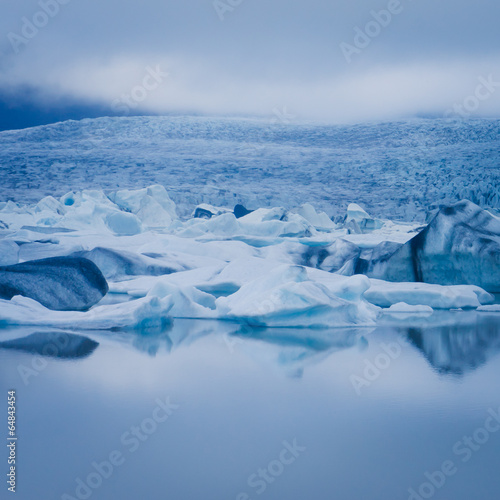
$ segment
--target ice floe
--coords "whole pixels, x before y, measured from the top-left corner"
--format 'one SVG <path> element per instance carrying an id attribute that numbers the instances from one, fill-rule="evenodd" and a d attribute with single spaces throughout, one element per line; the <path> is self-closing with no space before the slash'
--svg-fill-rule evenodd
<path id="1" fill-rule="evenodd" d="M 496 291 L 499 285 L 500 223 L 496 216 L 468 202 L 441 208 L 427 226 L 376 219 L 358 205 L 350 204 L 345 219 L 335 222 L 308 203 L 291 210 L 281 207 L 248 209 L 197 205 L 190 218 L 179 218 L 175 205 L 163 186 L 154 185 L 147 188 L 106 193 L 98 190 L 71 192 L 58 199 L 49 195 L 34 205 L 21 205 L 10 201 L 0 204 L 0 283 L 4 291 L 0 305 L 0 322 L 91 329 L 147 328 L 176 318 L 215 319 L 257 327 L 280 328 L 296 327 L 315 328 L 373 327 L 382 313 L 398 317 L 436 314 L 435 310 L 464 309 L 495 312 L 494 299 L 485 289 Z M 106 280 L 97 295 L 87 302 L 75 300 L 79 293 L 85 295 L 77 274 L 74 280 L 62 269 L 35 269 L 33 260 L 67 258 L 96 267 Z M 12 280 L 12 264 L 19 266 L 15 287 Z M 47 286 L 32 285 L 35 278 Z M 108 287 L 108 295 L 100 302 Z"/>

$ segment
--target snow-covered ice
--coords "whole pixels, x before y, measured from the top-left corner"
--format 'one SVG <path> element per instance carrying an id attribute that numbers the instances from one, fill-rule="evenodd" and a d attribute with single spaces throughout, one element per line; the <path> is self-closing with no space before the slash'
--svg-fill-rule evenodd
<path id="1" fill-rule="evenodd" d="M 264 327 L 373 327 L 383 307 L 388 314 L 409 314 L 428 313 L 435 309 L 474 309 L 493 302 L 495 298 L 475 284 L 448 285 L 408 282 L 390 282 L 368 277 L 378 268 L 369 264 L 375 260 L 384 264 L 418 234 L 428 234 L 434 223 L 419 233 L 419 224 L 403 224 L 381 219 L 374 220 L 359 205 L 351 205 L 344 220 L 335 223 L 308 203 L 293 211 L 282 207 L 260 208 L 237 218 L 231 208 L 205 207 L 210 216 L 179 219 L 175 205 L 164 188 L 154 185 L 136 190 L 121 190 L 107 195 L 99 190 L 72 191 L 58 199 L 49 196 L 32 206 L 6 202 L 0 212 L 6 226 L 0 234 L 0 245 L 5 263 L 30 262 L 38 258 L 58 258 L 83 259 L 93 262 L 106 278 L 113 301 L 100 302 L 87 313 L 52 313 L 36 302 L 18 296 L 1 302 L 0 318 L 10 324 L 62 325 L 77 324 L 84 328 L 125 328 L 173 318 L 217 319 Z M 477 207 L 474 211 L 487 222 L 485 227 L 478 224 L 475 231 L 493 231 L 497 219 Z M 151 204 L 159 217 L 146 216 L 140 211 Z M 353 221 L 360 231 L 353 231 Z"/>
<path id="2" fill-rule="evenodd" d="M 276 126 L 275 133 L 266 135 L 259 120 L 151 117 L 147 118 L 106 118 L 63 123 L 26 130 L 0 133 L 0 174 L 5 173 L 0 192 L 0 267 L 47 258 L 67 257 L 92 260 L 108 282 L 109 294 L 86 313 L 50 311 L 26 297 L 7 295 L 0 305 L 0 321 L 41 325 L 76 324 L 84 328 L 124 328 L 176 318 L 216 319 L 267 327 L 372 327 L 381 315 L 428 314 L 437 310 L 461 309 L 496 310 L 490 293 L 500 291 L 500 196 L 496 165 L 500 121 L 476 120 L 467 125 L 428 120 L 347 127 L 322 127 L 314 125 Z M 257 139 L 264 142 L 266 154 L 247 145 Z M 32 184 L 25 186 L 21 172 Z"/>

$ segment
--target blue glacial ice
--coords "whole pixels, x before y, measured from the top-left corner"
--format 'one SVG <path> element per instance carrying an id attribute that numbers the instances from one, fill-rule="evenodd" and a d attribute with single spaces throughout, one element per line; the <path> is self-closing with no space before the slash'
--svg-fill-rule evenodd
<path id="1" fill-rule="evenodd" d="M 0 301 L 0 323 L 64 328 L 149 330 L 176 318 L 215 319 L 261 327 L 317 327 L 322 328 L 373 327 L 382 315 L 434 315 L 438 309 L 475 309 L 484 314 L 497 314 L 490 292 L 500 291 L 500 204 L 497 162 L 500 121 L 477 120 L 467 124 L 425 120 L 346 127 L 307 125 L 279 126 L 263 135 L 258 119 L 146 118 L 84 120 L 0 134 L 0 172 L 4 179 L 0 193 L 0 266 L 22 265 L 44 258 L 88 259 L 100 270 L 110 288 L 84 305 L 72 299 L 74 290 L 61 273 L 52 273 L 52 295 L 60 300 L 68 289 L 68 304 L 53 305 L 49 294 L 24 291 L 36 274 L 26 272 Z M 252 147 L 257 140 L 265 143 L 265 149 Z"/>

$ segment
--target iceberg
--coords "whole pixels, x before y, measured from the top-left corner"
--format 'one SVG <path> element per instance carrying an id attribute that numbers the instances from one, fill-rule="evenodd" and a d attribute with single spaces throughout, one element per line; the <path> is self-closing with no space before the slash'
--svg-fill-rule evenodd
<path id="1" fill-rule="evenodd" d="M 364 294 L 365 299 L 380 307 L 390 307 L 401 302 L 403 302 L 411 306 L 428 306 L 434 309 L 444 309 L 477 308 L 482 305 L 494 302 L 494 297 L 479 287 L 472 285 L 456 285 L 446 286 L 421 283 L 398 283 L 386 282 L 379 280 L 371 279 L 371 286 Z"/>
<path id="2" fill-rule="evenodd" d="M 362 250 L 355 244 L 341 238 L 337 238 L 331 243 L 324 245 L 306 245 L 306 249 L 302 253 L 301 264 L 307 266 L 327 271 L 332 273 L 337 272 L 344 275 L 350 275 L 354 274 L 354 268 Z"/>
<path id="3" fill-rule="evenodd" d="M 61 328 L 72 328 L 76 326 L 80 329 L 91 330 L 133 329 L 139 331 L 143 331 L 163 329 L 171 323 L 170 311 L 173 306 L 173 302 L 170 296 L 162 299 L 155 297 L 147 297 L 129 302 L 105 305 L 98 305 L 87 311 L 56 311 L 48 309 L 33 299 L 21 296 L 15 296 L 10 300 L 0 300 L 0 326 L 12 325 L 33 326 L 47 326 Z"/>
<path id="4" fill-rule="evenodd" d="M 325 212 L 317 212 L 315 208 L 309 203 L 305 203 L 297 209 L 297 213 L 310 223 L 316 229 L 320 231 L 328 231 L 336 228 L 337 226 L 330 218 Z"/>
<path id="5" fill-rule="evenodd" d="M 168 227 L 177 219 L 176 206 L 169 196 L 165 188 L 160 185 L 153 185 L 146 188 L 137 190 L 121 190 L 110 194 L 109 199 L 123 211 L 129 212 L 136 215 L 145 227 L 151 228 L 158 227 Z"/>
<path id="6" fill-rule="evenodd" d="M 411 305 L 404 302 L 399 302 L 392 305 L 383 312 L 387 314 L 396 313 L 423 313 L 428 314 L 428 313 L 432 314 L 434 310 L 430 306 L 426 305 Z"/>
<path id="7" fill-rule="evenodd" d="M 142 226 L 140 221 L 138 217 L 133 214 L 128 213 L 124 212 L 116 212 L 106 215 L 104 220 L 107 226 L 113 233 L 117 235 L 128 236 L 138 234 L 142 231 Z"/>
<path id="8" fill-rule="evenodd" d="M 108 285 L 103 275 L 94 263 L 86 259 L 66 257 L 56 257 L 27 262 L 10 266 L 0 267 L 0 299 L 10 299 L 18 294 L 35 300 L 49 309 L 56 311 L 84 311 L 89 309 L 103 298 L 108 290 Z"/>
<path id="9" fill-rule="evenodd" d="M 491 304 L 489 305 L 483 305 L 477 308 L 477 311 L 481 312 L 500 313 L 500 304 Z"/>
<path id="10" fill-rule="evenodd" d="M 153 258 L 143 255 L 123 250 L 115 250 L 107 248 L 97 247 L 89 251 L 82 251 L 76 252 L 71 256 L 88 259 L 93 262 L 100 270 L 107 279 L 117 280 L 124 279 L 131 276 L 139 276 L 143 275 L 154 276 L 163 275 L 185 270 L 185 268 L 178 265 L 168 266 L 164 265 L 159 261 Z"/>
<path id="11" fill-rule="evenodd" d="M 237 205 L 234 210 L 204 203 L 197 206 L 191 218 L 181 219 L 176 215 L 176 207 L 163 186 L 152 186 L 142 189 L 116 191 L 107 195 L 98 189 L 70 192 L 58 199 L 48 195 L 34 205 L 23 206 L 9 201 L 0 205 L 0 214 L 10 227 L 0 232 L 0 291 L 2 319 L 6 321 L 27 321 L 35 325 L 70 325 L 94 325 L 98 328 L 127 328 L 144 320 L 156 322 L 161 318 L 219 319 L 259 328 L 304 328 L 373 327 L 377 319 L 432 315 L 434 322 L 440 313 L 432 310 L 471 309 L 493 312 L 493 298 L 486 290 L 498 285 L 498 260 L 500 240 L 499 219 L 493 214 L 467 202 L 441 209 L 422 231 L 422 225 L 376 220 L 358 205 L 350 204 L 344 224 L 336 224 L 324 213 L 306 203 L 293 210 L 280 207 L 247 210 Z M 90 315 L 50 315 L 43 308 L 62 312 L 87 311 Z M 18 294 L 37 302 L 22 302 Z M 170 304 L 167 314 L 163 302 Z"/>
<path id="12" fill-rule="evenodd" d="M 209 219 L 215 216 L 221 215 L 225 213 L 231 213 L 231 210 L 221 207 L 215 207 L 211 205 L 207 204 L 199 204 L 195 209 L 192 215 L 193 218 Z"/>
<path id="13" fill-rule="evenodd" d="M 490 292 L 500 292 L 500 219 L 469 201 L 463 201 L 442 208 L 425 229 L 389 256 L 385 254 L 379 258 L 375 256 L 368 266 L 368 276 L 391 281 L 405 282 L 412 281 L 448 285 L 471 284 L 479 286 Z"/>
<path id="14" fill-rule="evenodd" d="M 383 222 L 377 219 L 372 218 L 369 214 L 356 203 L 352 203 L 348 206 L 346 218 L 345 217 L 344 226 L 351 232 L 358 234 L 369 232 L 382 228 Z"/>
<path id="15" fill-rule="evenodd" d="M 238 320 L 253 326 L 326 328 L 354 326 L 374 326 L 376 317 L 376 309 L 363 299 L 362 295 L 369 286 L 369 279 L 359 277 L 345 278 L 345 288 L 349 290 L 349 298 L 340 293 L 341 288 L 335 291 L 322 284 L 310 280 L 305 267 L 285 265 L 244 285 L 232 295 L 218 298 L 216 304 L 220 318 Z"/>
<path id="16" fill-rule="evenodd" d="M 3 240 L 0 240 L 0 266 L 7 266 L 17 264 L 19 260 L 19 256 L 20 248 L 18 244 L 14 241 L 7 239 Z"/>

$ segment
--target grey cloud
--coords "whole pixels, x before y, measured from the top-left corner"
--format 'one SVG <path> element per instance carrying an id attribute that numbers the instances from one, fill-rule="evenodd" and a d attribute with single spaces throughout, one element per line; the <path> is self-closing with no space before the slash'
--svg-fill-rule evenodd
<path id="1" fill-rule="evenodd" d="M 137 105 L 144 110 L 244 114 L 265 114 L 276 105 L 286 105 L 303 117 L 333 121 L 382 119 L 417 113 L 440 113 L 474 92 L 477 78 L 491 74 L 500 80 L 500 43 L 497 24 L 500 14 L 500 4 L 493 0 L 463 1 L 401 0 L 400 12 L 361 50 L 354 45 L 355 27 L 362 29 L 373 20 L 373 11 L 387 10 L 390 0 L 299 1 L 293 0 L 219 0 L 233 5 L 221 21 L 211 0 L 87 0 L 68 0 L 40 31 L 15 55 L 8 39 L 9 33 L 20 33 L 24 17 L 30 20 L 41 8 L 38 0 L 4 4 L 0 24 L 0 91 L 26 84 L 37 88 L 47 102 L 61 95 L 96 103 L 110 103 L 140 84 L 147 66 L 160 64 L 172 75 Z M 476 112 L 487 115 L 500 115 L 500 91 L 483 102 Z M 343 41 L 359 49 L 347 63 L 340 46 Z"/>

